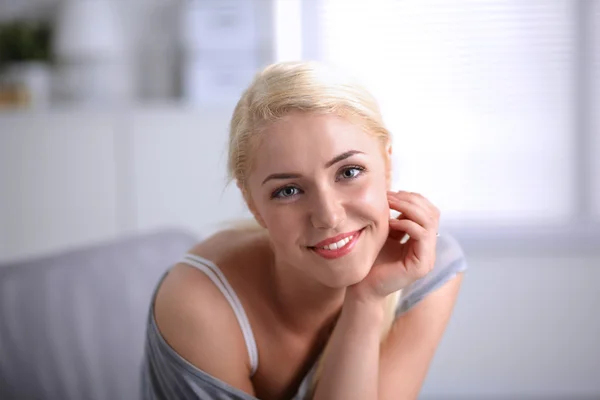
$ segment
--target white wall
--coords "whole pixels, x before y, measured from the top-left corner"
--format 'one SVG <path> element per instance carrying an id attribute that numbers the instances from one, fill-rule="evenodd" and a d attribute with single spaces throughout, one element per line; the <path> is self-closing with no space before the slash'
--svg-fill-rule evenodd
<path id="1" fill-rule="evenodd" d="M 59 113 L 43 114 L 10 114 L 0 116 L 0 261 L 17 258 L 37 255 L 76 245 L 113 237 L 118 233 L 116 186 L 117 174 L 115 160 L 116 120 L 109 115 L 94 113 L 82 113 L 75 117 L 69 113 Z"/>
<path id="2" fill-rule="evenodd" d="M 235 183 L 227 185 L 226 163 L 229 113 L 220 109 L 188 114 L 183 110 L 173 109 L 162 110 L 151 108 L 134 114 L 131 125 L 132 155 L 131 163 L 133 192 L 132 201 L 135 228 L 145 230 L 167 225 L 183 226 L 200 234 L 208 234 L 217 229 L 224 219 L 243 218 L 249 216 Z"/>
<path id="3" fill-rule="evenodd" d="M 226 157 L 227 123 L 231 113 L 221 108 L 195 111 L 174 106 L 142 109 L 130 112 L 63 112 L 0 114 L 0 262 L 30 257 L 102 240 L 108 240 L 128 233 L 158 229 L 167 226 L 178 226 L 204 236 L 217 228 L 220 221 L 245 217 L 247 213 L 235 185 L 226 186 Z"/>

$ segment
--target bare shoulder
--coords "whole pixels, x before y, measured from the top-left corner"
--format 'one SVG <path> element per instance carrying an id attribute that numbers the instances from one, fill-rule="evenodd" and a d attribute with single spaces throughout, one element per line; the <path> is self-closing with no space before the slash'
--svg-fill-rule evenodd
<path id="1" fill-rule="evenodd" d="M 185 264 L 176 264 L 165 278 L 158 290 L 154 306 L 157 325 L 162 335 L 170 346 L 186 360 L 208 374 L 250 394 L 254 393 L 250 379 L 250 364 L 247 350 L 243 336 L 233 310 L 221 292 L 205 273 Z M 226 231 L 215 234 L 189 251 L 219 264 L 227 264 L 227 254 L 235 250 L 232 246 L 236 241 L 231 239 L 238 233 Z M 238 241 L 243 237 L 236 237 Z"/>

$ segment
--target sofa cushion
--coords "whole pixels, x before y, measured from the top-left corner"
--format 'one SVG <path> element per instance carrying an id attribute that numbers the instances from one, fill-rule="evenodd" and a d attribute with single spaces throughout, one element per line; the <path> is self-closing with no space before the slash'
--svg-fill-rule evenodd
<path id="1" fill-rule="evenodd" d="M 36 259 L 0 266 L 0 399 L 137 399 L 139 392 L 140 367 L 144 344 L 146 320 L 150 298 L 161 275 L 195 243 L 196 239 L 188 233 L 170 230 L 135 236 Z"/>

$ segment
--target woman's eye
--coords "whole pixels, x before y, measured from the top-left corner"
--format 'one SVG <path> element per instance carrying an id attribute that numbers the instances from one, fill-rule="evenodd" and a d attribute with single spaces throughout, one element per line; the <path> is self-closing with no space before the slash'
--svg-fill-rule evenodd
<path id="1" fill-rule="evenodd" d="M 294 187 L 285 187 L 281 189 L 280 189 L 275 192 L 274 193 L 272 197 L 277 198 L 284 198 L 291 197 L 295 195 L 299 192 L 298 188 Z"/>
<path id="2" fill-rule="evenodd" d="M 344 179 L 352 179 L 357 177 L 361 174 L 364 169 L 360 167 L 356 166 L 352 167 L 350 167 L 343 170 L 340 175 Z"/>

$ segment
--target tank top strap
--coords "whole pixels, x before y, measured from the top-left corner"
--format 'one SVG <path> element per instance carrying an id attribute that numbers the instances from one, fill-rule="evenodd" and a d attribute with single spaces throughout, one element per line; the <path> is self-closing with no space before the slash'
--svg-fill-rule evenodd
<path id="1" fill-rule="evenodd" d="M 238 297 L 219 267 L 211 261 L 196 255 L 188 253 L 180 261 L 180 262 L 194 267 L 205 273 L 222 293 L 232 308 L 242 331 L 248 352 L 251 369 L 251 375 L 254 375 L 258 367 L 258 353 L 255 338 L 246 313 Z"/>

